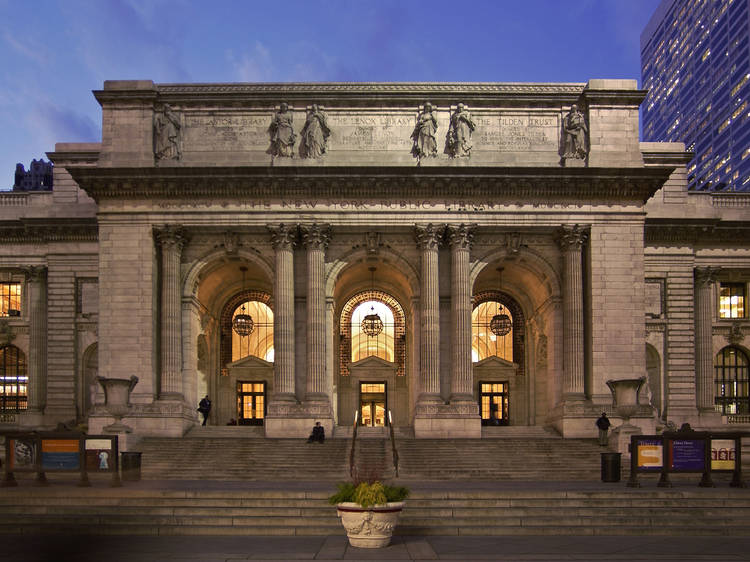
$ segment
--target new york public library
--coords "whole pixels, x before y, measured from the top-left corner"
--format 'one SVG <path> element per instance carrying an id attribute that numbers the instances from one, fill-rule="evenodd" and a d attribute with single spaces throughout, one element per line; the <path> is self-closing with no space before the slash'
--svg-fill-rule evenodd
<path id="1" fill-rule="evenodd" d="M 186 438 L 219 429 L 222 437 L 306 438 L 319 420 L 328 438 L 351 438 L 353 430 L 419 441 L 557 437 L 553 444 L 597 437 L 596 419 L 606 411 L 616 427 L 624 422 L 612 400 L 617 380 L 641 384 L 629 423 L 645 435 L 685 423 L 706 430 L 750 429 L 748 378 L 748 284 L 750 276 L 750 194 L 687 191 L 685 165 L 690 156 L 681 143 L 639 143 L 639 105 L 646 95 L 633 80 L 591 80 L 587 83 L 403 83 L 155 84 L 150 81 L 107 81 L 94 95 L 103 109 L 101 143 L 60 143 L 48 155 L 54 164 L 53 191 L 0 193 L 0 370 L 0 431 L 27 431 L 81 425 L 91 434 L 119 433 L 121 450 L 137 450 L 150 438 Z M 205 395 L 213 403 L 205 428 L 195 408 Z M 106 389 L 123 397 L 119 410 L 104 402 Z M 626 435 L 612 434 L 610 446 L 626 453 Z"/>

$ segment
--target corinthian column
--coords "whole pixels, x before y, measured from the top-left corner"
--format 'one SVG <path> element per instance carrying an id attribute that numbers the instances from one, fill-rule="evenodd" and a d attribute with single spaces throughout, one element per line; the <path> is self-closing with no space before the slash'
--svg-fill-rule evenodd
<path id="1" fill-rule="evenodd" d="M 302 227 L 302 239 L 307 252 L 307 306 L 306 373 L 306 400 L 319 401 L 328 401 L 325 381 L 326 321 L 325 284 L 325 265 L 324 261 L 325 253 L 330 237 L 330 226 L 314 224 Z"/>
<path id="2" fill-rule="evenodd" d="M 28 412 L 42 413 L 46 404 L 47 352 L 47 269 L 43 266 L 33 266 L 25 269 L 26 277 L 28 282 L 30 314 L 28 403 L 27 408 Z"/>
<path id="3" fill-rule="evenodd" d="M 296 226 L 280 224 L 276 227 L 268 227 L 271 232 L 272 243 L 275 253 L 274 304 L 274 400 L 281 401 L 295 401 L 295 344 L 294 321 L 294 291 L 293 250 L 297 232 Z"/>
<path id="4" fill-rule="evenodd" d="M 564 326 L 563 337 L 564 393 L 566 399 L 582 399 L 584 395 L 584 339 L 583 289 L 582 268 L 582 247 L 587 238 L 587 232 L 577 225 L 561 227 L 558 232 L 558 242 L 563 254 L 563 320 Z"/>
<path id="5" fill-rule="evenodd" d="M 186 241 L 185 230 L 180 226 L 173 226 L 169 225 L 155 231 L 155 237 L 161 249 L 161 370 L 159 394 L 159 398 L 182 398 L 183 391 L 182 384 L 182 315 L 180 281 L 180 271 L 181 253 Z"/>
<path id="6" fill-rule="evenodd" d="M 439 294 L 438 273 L 438 251 L 442 230 L 430 224 L 426 226 L 416 226 L 416 234 L 418 245 L 421 250 L 421 370 L 420 374 L 421 392 L 417 402 L 424 403 L 438 403 L 442 402 L 440 395 L 440 370 Z"/>
<path id="7" fill-rule="evenodd" d="M 455 227 L 449 227 L 449 239 L 451 250 L 451 297 L 453 334 L 452 349 L 451 402 L 473 402 L 472 391 L 473 378 L 472 373 L 471 340 L 471 315 L 472 311 L 470 277 L 470 247 L 473 236 L 473 227 L 462 224 Z"/>
<path id="8" fill-rule="evenodd" d="M 714 411 L 713 372 L 712 332 L 713 286 L 720 269 L 713 267 L 695 268 L 694 276 L 695 284 L 695 352 L 697 405 L 699 410 L 705 412 Z"/>

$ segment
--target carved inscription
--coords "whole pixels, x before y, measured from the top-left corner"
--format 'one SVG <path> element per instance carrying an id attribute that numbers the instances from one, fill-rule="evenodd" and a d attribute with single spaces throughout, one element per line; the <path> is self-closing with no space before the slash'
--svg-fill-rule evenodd
<path id="1" fill-rule="evenodd" d="M 223 151 L 266 150 L 268 146 L 268 127 L 269 117 L 267 113 L 262 115 L 200 115 L 186 116 L 185 147 L 190 150 L 205 151 Z"/>
<path id="2" fill-rule="evenodd" d="M 550 114 L 506 114 L 499 116 L 487 116 L 475 117 L 477 128 L 475 135 L 475 149 L 480 150 L 498 150 L 502 152 L 543 151 L 556 151 L 559 143 L 559 116 Z"/>
<path id="3" fill-rule="evenodd" d="M 367 150 L 371 151 L 404 150 L 408 151 L 411 147 L 410 135 L 414 126 L 414 117 L 410 115 L 329 115 L 329 121 L 331 128 L 335 130 L 336 134 L 332 136 L 331 147 L 343 150 Z"/>

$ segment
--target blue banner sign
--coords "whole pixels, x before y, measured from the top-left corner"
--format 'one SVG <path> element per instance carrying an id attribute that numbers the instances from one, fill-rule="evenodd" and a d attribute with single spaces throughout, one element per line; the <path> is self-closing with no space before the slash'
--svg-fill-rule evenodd
<path id="1" fill-rule="evenodd" d="M 667 440 L 669 456 L 669 468 L 673 471 L 691 471 L 700 472 L 706 470 L 706 441 L 703 439 L 671 439 Z"/>

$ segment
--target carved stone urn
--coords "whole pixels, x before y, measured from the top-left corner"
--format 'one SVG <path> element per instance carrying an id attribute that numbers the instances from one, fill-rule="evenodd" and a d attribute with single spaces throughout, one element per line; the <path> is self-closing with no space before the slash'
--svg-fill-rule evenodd
<path id="1" fill-rule="evenodd" d="M 613 397 L 613 406 L 615 411 L 623 420 L 622 426 L 629 426 L 629 419 L 638 411 L 639 405 L 639 391 L 646 380 L 646 376 L 635 379 L 610 380 L 606 382 L 612 393 Z"/>
<path id="2" fill-rule="evenodd" d="M 355 547 L 362 548 L 380 548 L 388 546 L 391 540 L 392 534 L 404 505 L 404 502 L 391 502 L 364 508 L 355 502 L 344 502 L 337 504 L 337 512 L 347 533 L 350 544 Z"/>
<path id="3" fill-rule="evenodd" d="M 128 433 L 132 432 L 132 428 L 122 423 L 122 418 L 129 412 L 130 408 L 129 398 L 132 390 L 139 380 L 137 376 L 131 376 L 130 379 L 124 379 L 97 377 L 97 380 L 104 390 L 105 396 L 105 407 L 108 413 L 114 417 L 115 421 L 113 424 L 103 427 L 103 430 L 110 433 Z"/>

